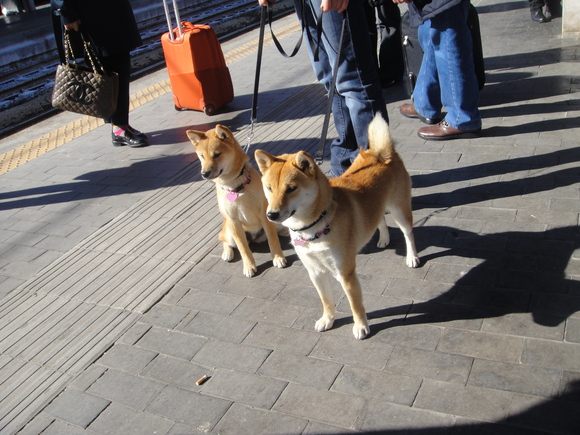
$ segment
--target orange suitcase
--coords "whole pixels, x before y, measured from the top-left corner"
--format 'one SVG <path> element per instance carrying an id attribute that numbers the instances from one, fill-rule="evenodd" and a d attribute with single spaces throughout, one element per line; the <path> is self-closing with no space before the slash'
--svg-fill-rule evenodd
<path id="1" fill-rule="evenodd" d="M 175 110 L 190 109 L 202 111 L 208 115 L 215 114 L 217 110 L 233 100 L 233 87 L 229 70 L 226 64 L 220 44 L 212 28 L 208 25 L 181 22 L 175 0 L 173 4 L 177 22 L 177 28 L 171 30 L 171 21 L 165 0 L 164 5 L 170 31 L 162 35 L 161 40 L 173 95 Z"/>

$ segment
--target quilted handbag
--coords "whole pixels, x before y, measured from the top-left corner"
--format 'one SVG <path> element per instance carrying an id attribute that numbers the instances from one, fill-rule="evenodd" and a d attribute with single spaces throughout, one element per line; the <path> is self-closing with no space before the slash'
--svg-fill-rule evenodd
<path id="1" fill-rule="evenodd" d="M 76 61 L 68 32 L 65 32 L 64 47 L 66 63 L 58 65 L 56 73 L 52 99 L 53 107 L 68 111 L 108 119 L 116 112 L 118 89 L 118 74 L 105 72 L 99 59 L 89 41 L 83 36 L 83 41 L 85 52 L 85 56 L 91 66 L 86 66 Z"/>

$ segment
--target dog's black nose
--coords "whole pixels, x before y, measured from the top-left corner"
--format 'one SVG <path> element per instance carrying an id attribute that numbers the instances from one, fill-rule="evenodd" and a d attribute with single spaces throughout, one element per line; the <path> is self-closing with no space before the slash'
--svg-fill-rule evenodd
<path id="1" fill-rule="evenodd" d="M 281 213 L 273 211 L 269 211 L 268 213 L 267 211 L 267 218 L 271 221 L 277 221 L 279 218 Z"/>
<path id="2" fill-rule="evenodd" d="M 203 171 L 202 170 L 201 175 L 204 179 L 209 177 L 211 173 L 211 171 Z"/>

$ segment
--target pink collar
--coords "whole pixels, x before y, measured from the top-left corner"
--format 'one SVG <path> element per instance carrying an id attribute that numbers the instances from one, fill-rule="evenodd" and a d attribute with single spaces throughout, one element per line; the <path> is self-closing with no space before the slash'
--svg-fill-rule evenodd
<path id="1" fill-rule="evenodd" d="M 314 236 L 309 238 L 304 238 L 297 235 L 293 235 L 292 240 L 292 244 L 295 246 L 299 246 L 306 247 L 308 243 L 316 240 L 322 236 L 328 234 L 330 231 L 332 222 L 328 222 L 323 229 L 314 234 Z"/>
<path id="2" fill-rule="evenodd" d="M 246 177 L 243 183 L 235 188 L 234 189 L 230 189 L 222 187 L 222 189 L 226 191 L 227 192 L 226 196 L 227 198 L 230 202 L 234 202 L 238 197 L 240 193 L 246 186 L 250 184 L 251 180 L 250 171 L 247 171 Z M 241 173 L 240 176 L 243 175 L 244 168 Z"/>

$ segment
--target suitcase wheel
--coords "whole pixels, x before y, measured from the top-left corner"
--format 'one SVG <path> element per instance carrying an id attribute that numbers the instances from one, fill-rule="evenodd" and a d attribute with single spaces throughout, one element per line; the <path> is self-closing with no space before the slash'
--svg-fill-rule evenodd
<path id="1" fill-rule="evenodd" d="M 181 111 L 184 109 L 176 105 L 174 105 L 175 110 L 177 111 Z"/>
<path id="2" fill-rule="evenodd" d="M 215 114 L 216 110 L 215 106 L 210 104 L 209 104 L 203 108 L 204 113 L 209 116 Z"/>

